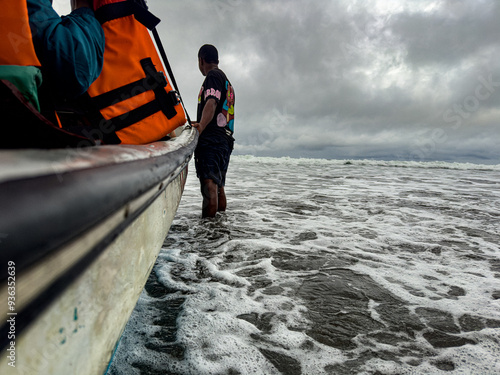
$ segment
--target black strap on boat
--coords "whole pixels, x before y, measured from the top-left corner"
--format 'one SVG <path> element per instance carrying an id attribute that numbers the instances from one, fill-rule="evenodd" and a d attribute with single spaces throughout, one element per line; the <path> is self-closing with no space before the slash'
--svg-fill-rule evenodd
<path id="1" fill-rule="evenodd" d="M 132 15 L 141 23 L 150 30 L 152 30 L 159 24 L 161 20 L 148 11 L 147 7 L 133 0 L 128 0 L 120 2 L 104 5 L 95 11 L 95 15 L 98 21 L 102 24 L 112 20 Z"/>
<path id="2" fill-rule="evenodd" d="M 152 101 L 122 115 L 116 117 L 109 120 L 114 126 L 114 130 L 115 132 L 119 131 L 136 123 L 160 111 L 160 107 L 157 101 Z"/>
<path id="3" fill-rule="evenodd" d="M 164 49 L 158 33 L 155 27 L 152 31 L 155 41 L 166 68 L 172 83 L 173 88 L 176 90 L 179 95 L 180 102 L 181 102 L 186 114 L 187 119 L 189 124 L 191 124 L 191 121 L 189 115 L 182 99 L 182 97 L 176 83 L 175 78 Z"/>
<path id="4" fill-rule="evenodd" d="M 148 78 L 144 78 L 99 95 L 92 98 L 93 104 L 99 109 L 103 109 L 124 100 L 128 99 L 132 97 L 143 93 L 147 91 L 146 86 L 147 88 L 148 83 L 147 82 Z"/>
<path id="5" fill-rule="evenodd" d="M 153 32 L 152 33 L 156 44 L 168 74 L 171 80 L 172 85 L 174 89 L 179 95 L 179 99 L 185 111 L 187 119 L 189 124 L 191 124 L 191 120 L 184 103 L 176 82 L 175 77 L 172 70 L 169 62 L 164 48 L 158 33 L 155 26 L 149 29 Z M 148 8 L 145 0 L 137 0 L 141 7 L 147 10 Z"/>
<path id="6" fill-rule="evenodd" d="M 146 58 L 140 61 L 142 67 L 145 73 L 151 87 L 155 94 L 156 100 L 159 104 L 162 111 L 168 119 L 172 118 L 178 113 L 175 109 L 175 105 L 179 103 L 176 93 L 171 90 L 168 94 L 163 87 L 167 86 L 167 81 L 165 77 L 162 72 L 158 72 L 155 67 L 151 59 L 152 58 Z"/>

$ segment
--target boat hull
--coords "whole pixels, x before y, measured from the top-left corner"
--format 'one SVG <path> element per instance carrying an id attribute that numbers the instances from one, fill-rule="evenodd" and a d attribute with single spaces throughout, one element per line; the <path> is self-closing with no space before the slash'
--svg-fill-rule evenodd
<path id="1" fill-rule="evenodd" d="M 5 344 L 6 355 L 0 356 L 0 367 L 2 374 L 87 374 L 92 375 L 105 373 L 126 324 L 152 269 L 175 214 L 182 195 L 190 153 L 184 155 L 184 160 L 146 189 L 111 214 L 107 215 L 94 226 L 68 241 L 64 245 L 50 251 L 42 258 L 24 267 L 16 276 L 16 303 L 13 316 L 7 309 L 8 290 L 3 285 L 1 290 L 3 315 L 17 319 L 13 328 L 14 338 Z M 184 141 L 193 147 L 194 134 L 189 134 Z M 14 344 L 14 358 L 8 356 L 10 344 Z"/>

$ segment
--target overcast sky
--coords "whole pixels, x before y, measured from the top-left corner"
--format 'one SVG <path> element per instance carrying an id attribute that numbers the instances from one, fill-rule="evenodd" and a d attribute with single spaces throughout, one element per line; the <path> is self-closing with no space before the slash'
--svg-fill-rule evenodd
<path id="1" fill-rule="evenodd" d="M 235 153 L 268 156 L 315 157 L 340 159 L 359 158 L 465 161 L 500 164 L 500 0 L 338 0 L 168 0 L 148 0 L 149 9 L 163 20 L 158 28 L 190 116 L 196 118 L 197 97 L 203 78 L 197 67 L 197 50 L 205 43 L 213 44 L 219 49 L 220 68 L 226 72 L 236 91 Z M 57 0 L 55 6 L 66 2 Z"/>

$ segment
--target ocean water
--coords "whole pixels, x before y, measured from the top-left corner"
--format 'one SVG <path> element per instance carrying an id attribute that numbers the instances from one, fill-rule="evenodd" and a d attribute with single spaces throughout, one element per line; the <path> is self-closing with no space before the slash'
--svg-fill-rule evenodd
<path id="1" fill-rule="evenodd" d="M 228 211 L 213 220 L 200 220 L 201 196 L 192 164 L 180 207 L 154 269 L 126 328 L 109 373 L 113 375 L 140 375 L 333 374 L 500 374 L 500 167 L 463 164 L 260 158 L 237 156 L 232 158 L 227 180 Z"/>

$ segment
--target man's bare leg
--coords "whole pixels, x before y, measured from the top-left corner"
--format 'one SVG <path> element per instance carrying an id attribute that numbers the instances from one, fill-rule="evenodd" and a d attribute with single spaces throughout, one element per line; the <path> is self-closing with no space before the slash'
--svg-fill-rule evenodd
<path id="1" fill-rule="evenodd" d="M 202 216 L 203 218 L 210 217 L 215 217 L 216 213 L 218 209 L 218 187 L 213 180 L 209 179 L 200 180 L 201 184 L 201 192 L 203 197 Z"/>
<path id="2" fill-rule="evenodd" d="M 216 209 L 220 212 L 222 212 L 226 210 L 227 203 L 224 187 L 219 187 L 218 192 L 218 209 Z"/>

